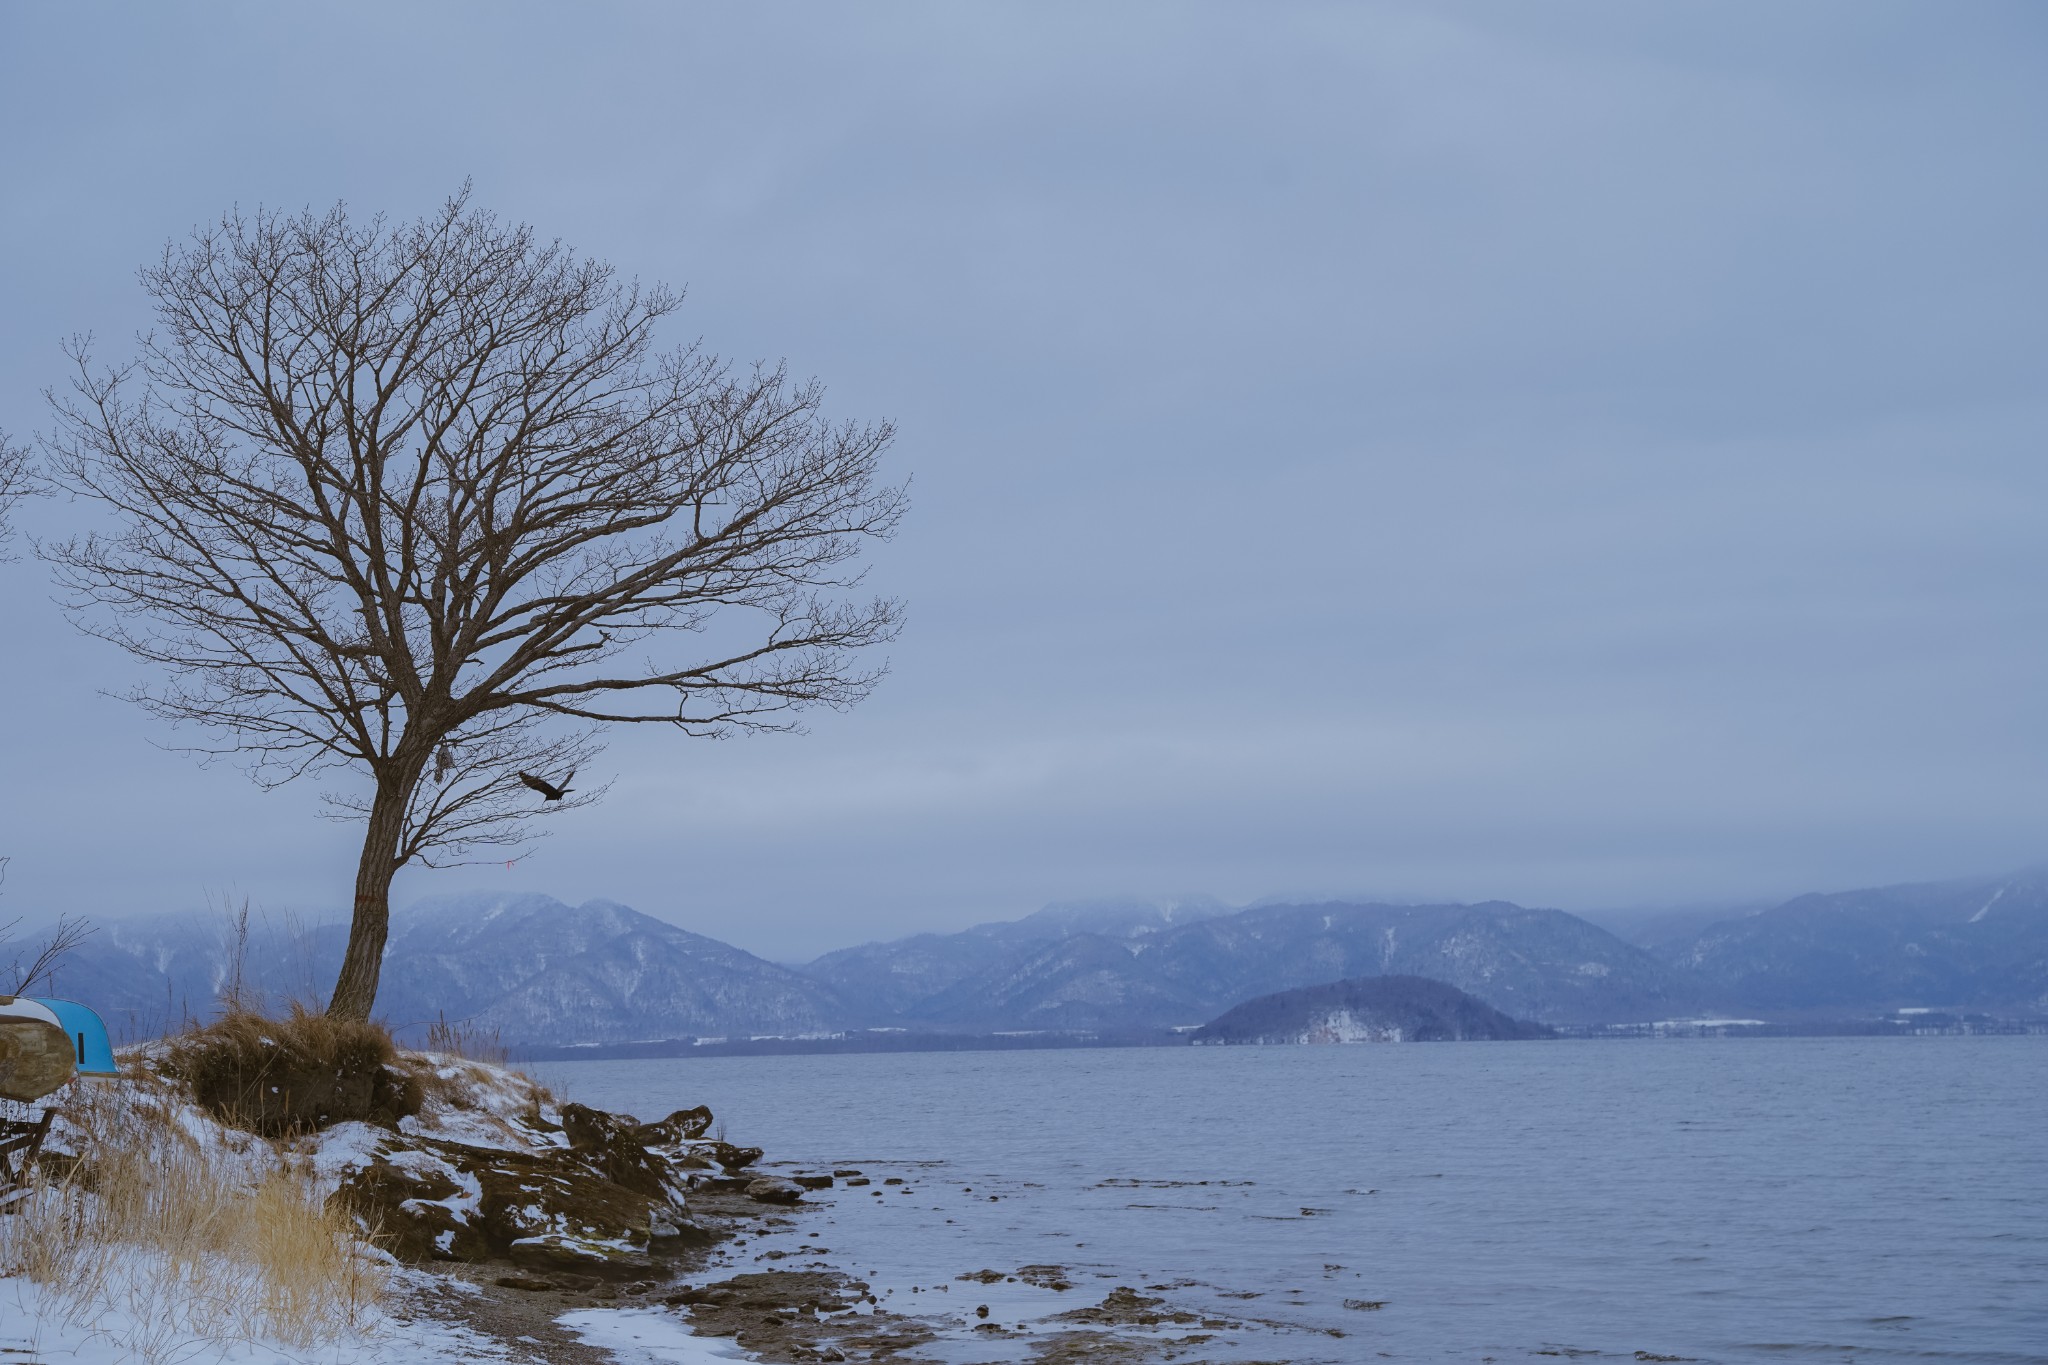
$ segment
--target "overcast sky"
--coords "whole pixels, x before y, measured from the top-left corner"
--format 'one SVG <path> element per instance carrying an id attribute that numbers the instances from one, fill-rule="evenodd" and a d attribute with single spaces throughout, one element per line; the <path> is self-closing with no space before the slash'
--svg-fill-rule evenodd
<path id="1" fill-rule="evenodd" d="M 690 295 L 674 337 L 819 376 L 838 415 L 896 421 L 893 472 L 914 477 L 912 516 L 873 580 L 911 605 L 889 680 L 855 713 L 814 717 L 811 734 L 714 744 L 636 730 L 611 746 L 609 802 L 565 819 L 521 865 L 402 875 L 397 899 L 482 886 L 615 899 L 775 958 L 1106 895 L 1378 893 L 1594 908 L 1732 900 L 2006 869 L 2048 857 L 2048 8 L 2037 3 L 1433 3 L 1405 5 L 5 5 L 0 19 L 0 427 L 35 430 L 65 334 L 91 330 L 114 357 L 146 318 L 134 267 L 231 203 L 422 214 L 471 177 L 477 202 Z M 0 840 L 9 915 L 149 913 L 228 894 L 312 914 L 346 905 L 354 832 L 318 820 L 313 789 L 273 793 L 155 746 L 173 736 L 100 690 L 126 686 L 134 666 L 57 615 L 40 564 L 0 565 Z M 46 534 L 82 515 L 56 502 L 21 519 Z"/>

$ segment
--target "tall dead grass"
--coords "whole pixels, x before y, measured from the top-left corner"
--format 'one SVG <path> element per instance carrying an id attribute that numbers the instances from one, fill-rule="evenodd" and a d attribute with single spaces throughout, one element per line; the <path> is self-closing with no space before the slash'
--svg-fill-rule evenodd
<path id="1" fill-rule="evenodd" d="M 171 1092 L 154 1080 L 136 1079 L 116 1088 L 82 1090 L 64 1105 L 65 1117 L 83 1133 L 69 1174 L 41 1173 L 10 1216 L 0 1216 L 0 1275 L 26 1276 L 68 1306 L 70 1319 L 113 1335 L 124 1354 L 153 1362 L 190 1348 L 193 1337 L 222 1342 L 269 1342 L 301 1350 L 358 1333 L 375 1311 L 385 1274 L 354 1237 L 345 1216 L 328 1212 L 309 1172 L 294 1169 L 260 1139 L 205 1143 L 182 1123 Z"/>
<path id="2" fill-rule="evenodd" d="M 467 1019 L 451 1021 L 442 1013 L 427 1026 L 423 1046 L 424 1051 L 500 1067 L 507 1065 L 510 1054 L 497 1028 L 478 1025 Z"/>

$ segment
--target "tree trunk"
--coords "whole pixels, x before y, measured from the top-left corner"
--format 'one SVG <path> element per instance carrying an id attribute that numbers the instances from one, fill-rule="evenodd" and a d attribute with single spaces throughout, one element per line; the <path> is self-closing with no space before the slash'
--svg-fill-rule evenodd
<path id="1" fill-rule="evenodd" d="M 352 923 L 348 945 L 327 1013 L 333 1017 L 367 1020 L 376 997 L 388 931 L 390 887 L 399 865 L 398 851 L 407 807 L 419 775 L 411 773 L 379 781 L 367 822 L 355 888 Z"/>

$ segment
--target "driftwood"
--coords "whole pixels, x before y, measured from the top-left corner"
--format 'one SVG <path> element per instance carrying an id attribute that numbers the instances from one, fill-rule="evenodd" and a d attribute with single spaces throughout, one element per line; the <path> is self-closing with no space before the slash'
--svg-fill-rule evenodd
<path id="1" fill-rule="evenodd" d="M 64 1085 L 75 1074 L 76 1056 L 72 1042 L 59 1026 L 39 1018 L 0 1015 L 0 1098 L 25 1102 L 38 1100 Z"/>

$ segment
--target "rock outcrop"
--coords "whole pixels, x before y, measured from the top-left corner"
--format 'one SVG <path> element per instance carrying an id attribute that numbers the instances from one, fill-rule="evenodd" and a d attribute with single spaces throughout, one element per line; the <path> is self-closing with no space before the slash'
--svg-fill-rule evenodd
<path id="1" fill-rule="evenodd" d="M 706 1169 L 717 1160 L 722 1143 L 696 1144 L 714 1120 L 711 1111 L 703 1106 L 677 1112 L 657 1123 L 647 1124 L 571 1102 L 560 1106 L 560 1121 L 570 1149 L 611 1182 L 652 1198 L 661 1199 L 672 1193 L 678 1169 Z"/>
<path id="2" fill-rule="evenodd" d="M 380 1026 L 294 1010 L 285 1020 L 235 1012 L 171 1042 L 136 1052 L 134 1061 L 183 1092 L 210 1125 L 278 1142 L 308 1162 L 331 1207 L 342 1209 L 369 1239 L 404 1261 L 506 1261 L 527 1269 L 617 1278 L 651 1276 L 657 1258 L 718 1236 L 687 1216 L 692 1185 L 746 1183 L 734 1174 L 763 1153 L 710 1138 L 711 1108 L 681 1109 L 654 1123 L 556 1099 L 514 1070 L 426 1052 L 400 1052 Z"/>
<path id="3" fill-rule="evenodd" d="M 403 1261 L 505 1262 L 534 1271 L 622 1280 L 656 1276 L 661 1258 L 700 1246 L 720 1235 L 688 1216 L 692 1192 L 734 1183 L 731 1172 L 759 1158 L 760 1152 L 705 1137 L 714 1117 L 701 1105 L 650 1123 L 573 1103 L 559 1103 L 525 1076 L 485 1065 L 425 1054 L 399 1053 L 395 1064 L 408 1074 L 422 1097 L 416 1113 L 389 1123 L 341 1123 L 300 1139 L 301 1148 L 331 1187 L 330 1203 L 346 1211 L 367 1236 Z"/>
<path id="4" fill-rule="evenodd" d="M 372 1238 L 403 1260 L 507 1261 L 526 1268 L 623 1278 L 647 1276 L 662 1252 L 701 1243 L 709 1237 L 686 1216 L 691 1173 L 713 1168 L 716 1144 L 700 1139 L 712 1118 L 701 1106 L 648 1125 L 583 1106 L 565 1103 L 552 1116 L 539 1106 L 518 1125 L 525 1142 L 482 1145 L 433 1136 L 408 1123 L 391 1130 L 355 1132 L 343 1138 L 364 1159 L 338 1183 L 332 1197 Z"/>
<path id="5" fill-rule="evenodd" d="M 70 1040 L 45 1007 L 9 996 L 0 996 L 0 1099 L 24 1102 L 39 1100 L 72 1079 L 75 1069 L 75 1054 Z"/>
<path id="6" fill-rule="evenodd" d="M 761 1177 L 750 1181 L 745 1188 L 746 1195 L 754 1202 L 768 1204 L 793 1204 L 802 1199 L 806 1188 L 795 1181 L 778 1177 Z"/>

